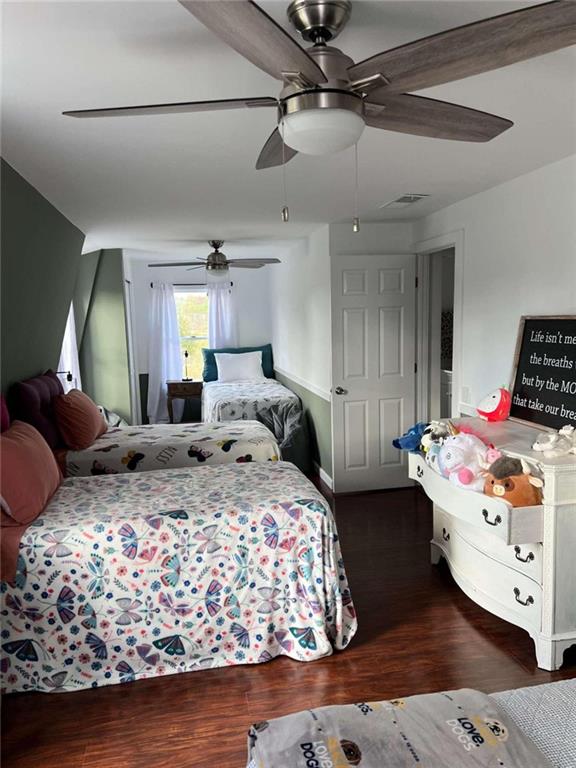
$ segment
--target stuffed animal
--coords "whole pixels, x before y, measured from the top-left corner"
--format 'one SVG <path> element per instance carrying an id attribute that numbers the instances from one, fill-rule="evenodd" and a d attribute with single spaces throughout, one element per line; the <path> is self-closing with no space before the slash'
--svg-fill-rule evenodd
<path id="1" fill-rule="evenodd" d="M 461 433 L 447 438 L 439 450 L 437 462 L 441 474 L 457 487 L 468 490 L 482 492 L 484 486 L 483 465 L 488 447 L 477 437 L 471 434 Z"/>
<path id="2" fill-rule="evenodd" d="M 438 459 L 439 453 L 442 447 L 442 444 L 438 442 L 437 443 L 433 442 L 425 453 L 425 461 L 428 466 L 432 469 L 439 474 L 442 474 L 438 465 Z"/>
<path id="3" fill-rule="evenodd" d="M 542 495 L 543 481 L 531 474 L 530 465 L 524 460 L 503 456 L 491 464 L 486 475 L 484 487 L 484 493 L 489 496 L 494 496 L 514 507 L 538 505 L 542 503 Z"/>
<path id="4" fill-rule="evenodd" d="M 489 445 L 484 459 L 485 463 L 485 468 L 489 468 L 490 465 L 502 456 L 502 452 L 498 449 L 493 446 L 494 445 Z"/>
<path id="5" fill-rule="evenodd" d="M 418 452 L 421 442 L 422 437 L 427 425 L 422 422 L 418 422 L 399 438 L 392 440 L 392 444 L 395 448 L 412 452 Z"/>
<path id="6" fill-rule="evenodd" d="M 545 458 L 554 458 L 566 455 L 572 453 L 576 453 L 576 429 L 571 425 L 566 425 L 557 432 L 540 433 L 532 446 L 533 451 L 542 452 Z"/>
<path id="7" fill-rule="evenodd" d="M 504 388 L 499 388 L 489 394 L 481 400 L 477 407 L 477 412 L 480 418 L 490 422 L 502 421 L 507 419 L 509 415 L 511 406 L 511 399 L 510 392 Z"/>
<path id="8" fill-rule="evenodd" d="M 421 449 L 426 454 L 433 444 L 441 444 L 448 436 L 457 434 L 459 432 L 450 421 L 438 421 L 434 420 L 425 428 L 421 442 Z"/>

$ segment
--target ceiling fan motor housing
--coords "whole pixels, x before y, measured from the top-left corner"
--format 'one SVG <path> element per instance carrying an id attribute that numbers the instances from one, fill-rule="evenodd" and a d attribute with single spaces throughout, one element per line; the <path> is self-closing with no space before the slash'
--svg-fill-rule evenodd
<path id="1" fill-rule="evenodd" d="M 352 5 L 350 0 L 293 0 L 287 10 L 289 20 L 306 41 L 315 43 L 328 42 L 336 37 L 350 19 Z"/>
<path id="2" fill-rule="evenodd" d="M 210 240 L 209 245 L 215 250 L 208 255 L 206 263 L 206 269 L 209 271 L 228 271 L 228 263 L 226 255 L 219 250 L 223 245 L 225 241 L 217 240 Z"/>
<path id="3" fill-rule="evenodd" d="M 292 81 L 286 83 L 280 94 L 280 112 L 282 117 L 286 115 L 308 109 L 332 109 L 336 108 L 348 110 L 361 115 L 363 111 L 363 104 L 361 95 L 350 90 L 350 80 L 347 69 L 354 64 L 353 60 L 337 48 L 323 45 L 314 47 L 308 50 L 309 55 L 314 59 L 326 76 L 327 82 L 320 87 L 303 87 L 300 83 Z"/>

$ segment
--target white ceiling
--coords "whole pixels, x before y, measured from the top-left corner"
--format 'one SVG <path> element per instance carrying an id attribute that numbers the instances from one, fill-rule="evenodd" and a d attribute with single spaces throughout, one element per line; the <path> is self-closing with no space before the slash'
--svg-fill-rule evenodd
<path id="1" fill-rule="evenodd" d="M 254 163 L 261 147 L 274 126 L 274 109 L 77 121 L 60 115 L 61 110 L 174 101 L 277 95 L 279 84 L 220 42 L 175 1 L 133 2 L 3 2 L 2 156 L 90 237 L 92 245 L 154 249 L 190 239 L 288 239 L 303 236 L 321 224 L 352 217 L 352 150 L 325 158 L 297 157 L 286 167 L 291 223 L 280 222 L 281 170 L 254 171 Z M 468 144 L 413 137 L 367 128 L 359 144 L 362 219 L 417 218 L 485 189 L 576 152 L 576 50 L 570 49 L 430 90 L 426 94 L 511 118 L 516 126 L 489 144 Z M 432 33 L 532 4 L 523 1 L 354 2 L 352 20 L 336 43 L 356 60 Z M 377 206 L 407 192 L 428 193 L 431 198 L 403 211 L 380 211 Z M 263 7 L 283 25 L 287 2 L 262 2 Z"/>

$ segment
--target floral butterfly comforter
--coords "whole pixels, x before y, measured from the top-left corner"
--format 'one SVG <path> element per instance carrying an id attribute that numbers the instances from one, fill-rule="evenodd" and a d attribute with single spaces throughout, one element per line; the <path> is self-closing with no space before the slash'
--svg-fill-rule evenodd
<path id="1" fill-rule="evenodd" d="M 45 510 L 22 536 L 15 585 L 1 584 L 1 669 L 5 691 L 67 691 L 220 666 L 264 662 L 282 654 L 301 661 L 315 660 L 347 646 L 357 627 L 334 519 L 327 503 L 310 482 L 290 463 L 267 462 L 66 479 Z"/>
<path id="2" fill-rule="evenodd" d="M 90 447 L 80 451 L 67 451 L 65 459 L 65 475 L 70 476 L 98 475 L 200 466 L 210 464 L 239 463 L 255 461 L 277 461 L 280 453 L 276 439 L 269 429 L 257 421 L 246 421 L 236 424 L 222 423 L 159 424 L 111 428 Z"/>

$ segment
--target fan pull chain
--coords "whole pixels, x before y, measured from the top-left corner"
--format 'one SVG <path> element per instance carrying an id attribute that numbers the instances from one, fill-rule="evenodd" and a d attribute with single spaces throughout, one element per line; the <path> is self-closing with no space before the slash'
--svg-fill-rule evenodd
<path id="1" fill-rule="evenodd" d="M 358 155 L 358 142 L 354 146 L 355 181 L 354 194 L 354 205 L 353 228 L 353 233 L 358 233 L 360 230 L 360 223 L 358 209 L 359 185 Z"/>
<path id="2" fill-rule="evenodd" d="M 282 119 L 281 124 L 282 153 L 282 176 L 283 198 L 283 204 L 281 214 L 282 221 L 285 223 L 289 223 L 289 209 L 287 199 L 286 167 L 284 135 L 284 119 Z"/>

